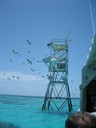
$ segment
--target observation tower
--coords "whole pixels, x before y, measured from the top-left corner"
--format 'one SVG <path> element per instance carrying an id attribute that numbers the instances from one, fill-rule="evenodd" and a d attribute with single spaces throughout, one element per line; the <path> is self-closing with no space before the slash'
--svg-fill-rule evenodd
<path id="1" fill-rule="evenodd" d="M 44 100 L 42 107 L 42 110 L 49 109 L 55 111 L 63 111 L 67 109 L 68 109 L 70 112 L 72 108 L 72 104 L 71 100 L 69 87 L 68 80 L 68 40 L 56 39 L 58 40 L 52 40 L 52 42 L 46 45 L 50 48 L 51 53 L 49 54 L 51 55 L 43 59 L 43 61 L 47 66 L 49 70 L 50 75 L 48 77 L 49 81 L 45 95 Z"/>

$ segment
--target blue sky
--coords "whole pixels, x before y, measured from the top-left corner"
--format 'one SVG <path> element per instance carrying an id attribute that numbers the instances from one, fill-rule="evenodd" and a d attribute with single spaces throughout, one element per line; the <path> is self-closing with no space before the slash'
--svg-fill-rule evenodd
<path id="1" fill-rule="evenodd" d="M 89 6 L 89 0 L 0 0 L 0 45 L 1 43 L 0 50 L 0 94 L 28 95 L 35 96 L 44 96 L 45 94 L 46 88 L 48 84 L 48 79 L 45 77 L 41 77 L 48 74 L 48 69 L 44 63 L 40 62 L 46 55 L 50 56 L 50 50 L 46 45 L 51 42 L 52 39 L 65 39 L 69 31 L 71 31 L 69 37 L 72 41 L 69 44 L 69 77 L 68 75 L 71 96 L 79 97 L 79 87 L 82 81 L 82 70 L 84 63 L 85 65 L 87 55 L 89 51 L 89 47 L 91 46 L 91 40 L 94 35 L 93 31 L 91 18 Z M 94 25 L 96 28 L 96 0 L 91 0 L 92 11 L 94 20 L 95 21 Z M 32 65 L 28 62 L 27 58 L 32 61 Z M 31 45 L 28 44 L 27 40 L 31 41 Z M 14 50 L 18 53 L 16 54 L 11 50 Z M 32 73 L 31 68 L 35 70 Z"/>

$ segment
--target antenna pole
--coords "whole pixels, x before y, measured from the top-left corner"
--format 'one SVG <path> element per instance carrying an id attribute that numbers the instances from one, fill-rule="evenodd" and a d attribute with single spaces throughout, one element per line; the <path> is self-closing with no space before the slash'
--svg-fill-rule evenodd
<path id="1" fill-rule="evenodd" d="M 94 21 L 93 17 L 91 4 L 90 0 L 89 0 L 89 4 L 90 12 L 92 22 L 93 32 L 95 36 L 95 30 Z"/>

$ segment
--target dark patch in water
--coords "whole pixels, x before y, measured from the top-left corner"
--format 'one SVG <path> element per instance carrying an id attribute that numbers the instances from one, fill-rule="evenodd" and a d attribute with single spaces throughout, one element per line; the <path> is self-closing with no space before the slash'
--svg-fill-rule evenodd
<path id="1" fill-rule="evenodd" d="M 0 122 L 0 128 L 20 128 L 20 126 L 18 126 L 12 123 L 8 122 Z"/>
<path id="2" fill-rule="evenodd" d="M 11 101 L 11 99 L 9 100 L 4 99 L 6 100 L 0 100 L 1 103 L 6 104 L 13 104 L 22 105 L 27 104 L 22 101 L 13 101 L 15 100 Z"/>
<path id="3" fill-rule="evenodd" d="M 5 95 L 0 95 L 0 102 L 4 104 L 13 104 L 20 105 L 24 105 L 28 103 L 29 103 L 30 99 L 32 99 L 32 97 L 19 96 Z M 26 102 L 25 103 L 25 101 L 26 101 Z"/>

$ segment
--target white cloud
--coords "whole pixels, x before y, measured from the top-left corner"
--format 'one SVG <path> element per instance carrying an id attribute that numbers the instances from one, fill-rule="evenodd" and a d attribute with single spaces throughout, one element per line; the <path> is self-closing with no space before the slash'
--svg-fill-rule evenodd
<path id="1" fill-rule="evenodd" d="M 42 80 L 45 78 L 40 77 L 42 76 L 30 74 L 26 74 L 19 72 L 0 72 L 0 79 L 4 79 L 15 80 L 28 81 L 34 81 L 38 80 Z"/>

